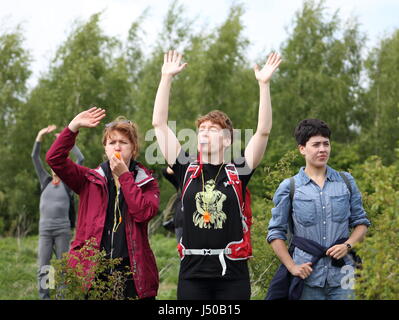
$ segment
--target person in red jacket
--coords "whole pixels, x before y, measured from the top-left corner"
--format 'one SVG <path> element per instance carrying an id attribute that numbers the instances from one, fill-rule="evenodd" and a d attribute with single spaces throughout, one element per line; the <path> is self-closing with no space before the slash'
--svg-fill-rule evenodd
<path id="1" fill-rule="evenodd" d="M 157 182 L 149 170 L 135 160 L 138 154 L 138 140 L 137 129 L 134 123 L 128 120 L 119 118 L 115 121 L 105 125 L 102 143 L 108 160 L 95 169 L 91 169 L 77 164 L 68 158 L 69 152 L 73 147 L 80 128 L 92 128 L 98 126 L 106 114 L 104 109 L 94 107 L 78 114 L 61 133 L 47 152 L 46 160 L 55 173 L 80 197 L 76 235 L 71 245 L 70 253 L 77 256 L 77 251 L 84 246 L 86 240 L 94 238 L 98 249 L 104 249 L 110 259 L 121 258 L 120 270 L 128 265 L 132 274 L 126 282 L 124 293 L 124 298 L 152 298 L 156 296 L 159 285 L 159 278 L 155 258 L 149 244 L 147 231 L 148 223 L 157 213 L 159 205 L 159 190 Z M 78 263 L 71 258 L 70 265 L 74 266 Z M 84 265 L 88 266 L 90 262 L 82 261 Z"/>

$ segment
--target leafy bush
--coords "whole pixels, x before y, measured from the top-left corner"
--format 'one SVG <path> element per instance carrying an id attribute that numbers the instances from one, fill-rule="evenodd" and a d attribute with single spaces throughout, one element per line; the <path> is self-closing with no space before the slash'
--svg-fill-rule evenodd
<path id="1" fill-rule="evenodd" d="M 399 283 L 398 279 L 399 271 L 399 254 L 398 250 L 399 244 L 399 167 L 397 163 L 388 167 L 384 166 L 380 158 L 374 156 L 369 158 L 362 164 L 355 165 L 357 157 L 355 153 L 345 154 L 347 148 L 341 145 L 335 154 L 333 167 L 340 170 L 350 170 L 355 178 L 362 195 L 364 207 L 372 223 L 364 242 L 356 245 L 356 249 L 363 261 L 362 269 L 357 270 L 358 276 L 355 286 L 356 295 L 357 299 L 399 299 Z M 252 207 L 254 215 L 254 223 L 252 229 L 252 238 L 254 258 L 250 261 L 253 298 L 263 298 L 276 269 L 280 263 L 270 246 L 266 244 L 265 239 L 273 205 L 272 198 L 278 186 L 283 180 L 296 174 L 303 161 L 297 151 L 289 151 L 274 166 L 262 168 L 264 198 L 254 197 Z"/>
<path id="2" fill-rule="evenodd" d="M 268 167 L 264 167 L 257 170 L 261 172 L 262 182 L 262 193 L 263 197 L 252 197 L 253 224 L 251 232 L 253 251 L 253 257 L 250 261 L 252 298 L 262 299 L 265 297 L 268 286 L 280 263 L 271 246 L 267 244 L 266 239 L 268 224 L 271 217 L 271 210 L 274 205 L 272 201 L 273 196 L 280 183 L 285 179 L 295 175 L 303 160 L 295 150 L 287 152 L 275 165 Z M 252 180 L 251 182 L 251 191 L 252 189 Z"/>
<path id="3" fill-rule="evenodd" d="M 95 240 L 91 239 L 86 241 L 85 245 L 77 251 L 77 255 L 68 253 L 64 253 L 63 258 L 54 262 L 53 264 L 55 271 L 55 287 L 52 291 L 56 299 L 79 300 L 83 299 L 94 300 L 124 300 L 124 293 L 125 283 L 130 273 L 128 266 L 126 271 L 114 270 L 121 262 L 121 258 L 113 259 L 108 259 L 104 250 L 97 249 L 95 245 Z M 78 263 L 73 268 L 70 262 L 74 260 Z"/>
<path id="4" fill-rule="evenodd" d="M 356 295 L 358 299 L 399 299 L 399 254 L 398 250 L 399 244 L 399 167 L 397 165 L 384 166 L 380 158 L 375 156 L 367 159 L 365 163 L 354 168 L 354 174 L 357 178 L 358 184 L 363 192 L 363 201 L 364 207 L 372 224 L 364 242 L 360 244 L 358 252 L 363 261 L 362 269 L 358 271 L 359 278 L 355 285 Z"/>
<path id="5" fill-rule="evenodd" d="M 399 229 L 399 194 L 397 191 L 395 199 L 396 203 L 394 207 L 388 207 L 382 211 L 380 215 L 374 219 L 373 235 L 366 237 L 365 241 L 362 243 L 358 252 L 363 261 L 362 269 L 358 271 L 359 277 L 355 285 L 356 295 L 357 299 L 362 299 L 395 300 L 399 299 L 399 254 L 398 247 L 399 243 L 398 239 Z"/>

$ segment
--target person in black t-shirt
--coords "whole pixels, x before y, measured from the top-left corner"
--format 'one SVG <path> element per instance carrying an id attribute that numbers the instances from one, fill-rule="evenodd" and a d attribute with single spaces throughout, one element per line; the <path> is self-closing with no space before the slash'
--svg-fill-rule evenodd
<path id="1" fill-rule="evenodd" d="M 191 156 L 183 150 L 176 136 L 168 126 L 168 108 L 172 79 L 186 67 L 188 63 L 181 63 L 183 56 L 175 51 L 165 52 L 162 74 L 154 105 L 153 124 L 160 149 L 173 171 L 182 191 L 183 233 L 180 242 L 182 253 L 177 294 L 179 300 L 206 299 L 218 300 L 225 299 L 249 299 L 251 294 L 247 259 L 232 259 L 227 256 L 226 249 L 229 244 L 241 241 L 243 237 L 243 226 L 241 209 L 236 190 L 230 182 L 231 168 L 237 173 L 244 191 L 255 169 L 261 161 L 265 151 L 272 124 L 272 114 L 269 84 L 271 78 L 281 61 L 280 55 L 272 52 L 262 70 L 255 64 L 254 71 L 260 87 L 260 99 L 258 125 L 255 134 L 250 140 L 245 150 L 244 156 L 233 160 L 231 165 L 224 157 L 226 149 L 233 143 L 233 125 L 228 116 L 221 111 L 215 110 L 199 118 L 196 123 L 198 130 L 197 155 Z"/>

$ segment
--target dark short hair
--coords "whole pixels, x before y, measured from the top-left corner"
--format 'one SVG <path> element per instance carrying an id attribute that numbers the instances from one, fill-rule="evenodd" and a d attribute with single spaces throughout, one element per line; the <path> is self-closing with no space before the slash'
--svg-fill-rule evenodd
<path id="1" fill-rule="evenodd" d="M 297 143 L 299 145 L 305 146 L 307 142 L 311 137 L 316 136 L 322 136 L 329 139 L 331 135 L 331 131 L 327 124 L 323 121 L 318 119 L 304 119 L 299 123 L 295 129 L 294 135 Z"/>

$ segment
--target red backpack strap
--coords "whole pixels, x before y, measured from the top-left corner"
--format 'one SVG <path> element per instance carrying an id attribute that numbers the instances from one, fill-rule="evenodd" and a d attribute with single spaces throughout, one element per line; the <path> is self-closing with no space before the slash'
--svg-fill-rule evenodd
<path id="1" fill-rule="evenodd" d="M 242 209 L 243 208 L 244 200 L 242 187 L 242 183 L 240 179 L 236 168 L 234 164 L 227 164 L 225 168 L 229 181 L 228 184 L 232 185 L 234 189 L 241 208 Z"/>
<path id="2" fill-rule="evenodd" d="M 186 171 L 183 182 L 183 186 L 182 190 L 181 199 L 183 199 L 185 193 L 189 185 L 193 179 L 198 177 L 200 173 L 200 166 L 197 160 L 189 164 L 189 166 Z"/>
<path id="3" fill-rule="evenodd" d="M 239 175 L 237 170 L 234 164 L 230 163 L 228 164 L 227 164 L 225 168 L 227 176 L 229 180 L 228 184 L 232 185 L 233 188 L 236 194 L 239 204 L 241 214 L 243 215 L 244 205 L 244 198 L 242 184 L 241 180 L 239 179 Z"/>
<path id="4" fill-rule="evenodd" d="M 250 228 L 252 224 L 252 212 L 250 206 L 251 201 L 250 197 L 250 193 L 248 189 L 243 190 L 242 182 L 239 178 L 237 170 L 234 164 L 227 164 L 226 167 L 226 171 L 229 181 L 235 191 L 240 208 L 240 212 L 242 220 L 243 230 L 243 238 L 239 241 L 234 241 L 229 243 L 226 248 L 230 250 L 230 254 L 225 255 L 231 260 L 245 260 L 252 257 L 252 249 L 250 235 Z"/>
<path id="5" fill-rule="evenodd" d="M 246 189 L 245 193 L 244 210 L 244 214 L 247 219 L 247 225 L 250 227 L 252 224 L 252 218 L 251 199 L 251 195 L 249 190 L 247 186 Z"/>

